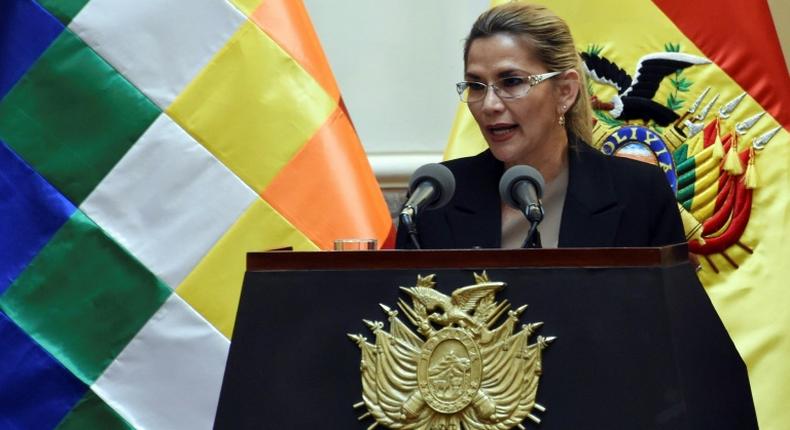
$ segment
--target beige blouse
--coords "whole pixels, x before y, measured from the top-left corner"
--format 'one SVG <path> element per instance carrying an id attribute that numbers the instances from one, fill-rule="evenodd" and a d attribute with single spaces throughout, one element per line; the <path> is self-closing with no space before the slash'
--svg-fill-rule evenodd
<path id="1" fill-rule="evenodd" d="M 542 200 L 544 211 L 544 218 L 538 227 L 543 248 L 557 248 L 561 221 L 568 181 L 568 169 L 567 165 L 553 181 L 546 183 Z M 502 210 L 502 248 L 510 249 L 521 248 L 531 225 L 522 212 L 503 203 Z"/>

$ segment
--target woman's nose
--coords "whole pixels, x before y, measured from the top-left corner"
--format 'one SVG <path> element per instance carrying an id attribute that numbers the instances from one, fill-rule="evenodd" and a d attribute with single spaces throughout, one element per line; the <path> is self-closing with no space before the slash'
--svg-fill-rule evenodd
<path id="1" fill-rule="evenodd" d="M 482 100 L 481 99 L 482 107 L 481 105 L 483 111 L 489 111 L 493 112 L 500 111 L 504 108 L 504 104 L 502 100 L 498 95 L 495 90 L 493 86 L 489 86 L 486 88 L 486 92 Z"/>

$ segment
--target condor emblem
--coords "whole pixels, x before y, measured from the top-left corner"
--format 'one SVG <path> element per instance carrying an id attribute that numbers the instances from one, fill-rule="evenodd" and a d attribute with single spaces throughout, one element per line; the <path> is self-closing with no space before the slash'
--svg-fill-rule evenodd
<path id="1" fill-rule="evenodd" d="M 380 305 L 388 316 L 389 330 L 385 330 L 383 322 L 365 321 L 375 336 L 375 343 L 369 343 L 362 334 L 348 334 L 361 350 L 362 401 L 353 406 L 368 409 L 359 418 L 376 420 L 367 428 L 372 429 L 379 425 L 389 428 L 428 430 L 495 429 L 524 428 L 522 421 L 527 418 L 540 423 L 531 410 L 545 411 L 543 407 L 535 401 L 541 369 L 541 352 L 555 338 L 538 336 L 535 343 L 529 344 L 529 337 L 542 323 L 524 324 L 518 332 L 517 325 L 526 305 L 511 311 L 508 301 L 497 302 L 495 294 L 506 286 L 503 282 L 491 282 L 485 273 L 475 276 L 475 284 L 457 289 L 449 296 L 434 289 L 434 275 L 419 277 L 415 286 L 401 289 L 412 298 L 412 305 L 401 299 L 398 304 L 406 319 L 416 328 L 416 333 L 405 323 L 398 318 L 399 312 L 385 305 Z M 495 328 L 496 321 L 506 315 L 505 320 Z"/>

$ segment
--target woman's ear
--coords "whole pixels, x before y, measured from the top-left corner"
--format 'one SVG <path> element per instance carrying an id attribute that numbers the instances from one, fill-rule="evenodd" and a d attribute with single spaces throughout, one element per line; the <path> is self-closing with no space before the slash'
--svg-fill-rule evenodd
<path id="1" fill-rule="evenodd" d="M 557 97 L 557 106 L 558 114 L 562 115 L 567 111 L 568 107 L 572 106 L 578 96 L 581 89 L 581 79 L 578 72 L 574 69 L 570 69 L 559 75 L 555 85 Z"/>

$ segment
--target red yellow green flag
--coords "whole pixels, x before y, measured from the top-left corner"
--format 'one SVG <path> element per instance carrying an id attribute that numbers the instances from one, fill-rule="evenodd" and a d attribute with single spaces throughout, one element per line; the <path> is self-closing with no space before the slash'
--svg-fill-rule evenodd
<path id="1" fill-rule="evenodd" d="M 786 335 L 790 314 L 785 309 L 790 301 L 790 290 L 786 286 L 790 273 L 790 250 L 782 240 L 790 231 L 790 171 L 790 111 L 786 106 L 790 97 L 790 79 L 767 2 L 705 1 L 666 0 L 602 1 L 557 0 L 539 1 L 567 20 L 589 73 L 588 93 L 596 109 L 593 145 L 606 153 L 647 158 L 661 166 L 678 197 L 691 250 L 700 256 L 702 282 L 747 365 L 761 429 L 790 429 L 790 409 L 786 408 L 786 381 L 790 380 L 790 338 Z M 487 147 L 465 105 L 460 105 L 445 154 L 446 159 L 474 154 Z M 643 81 L 652 64 L 672 64 L 670 71 L 660 78 L 656 92 L 627 91 L 640 71 Z M 635 96 L 642 105 L 651 104 L 651 109 L 635 107 Z M 620 89 L 606 81 L 620 82 Z"/>

